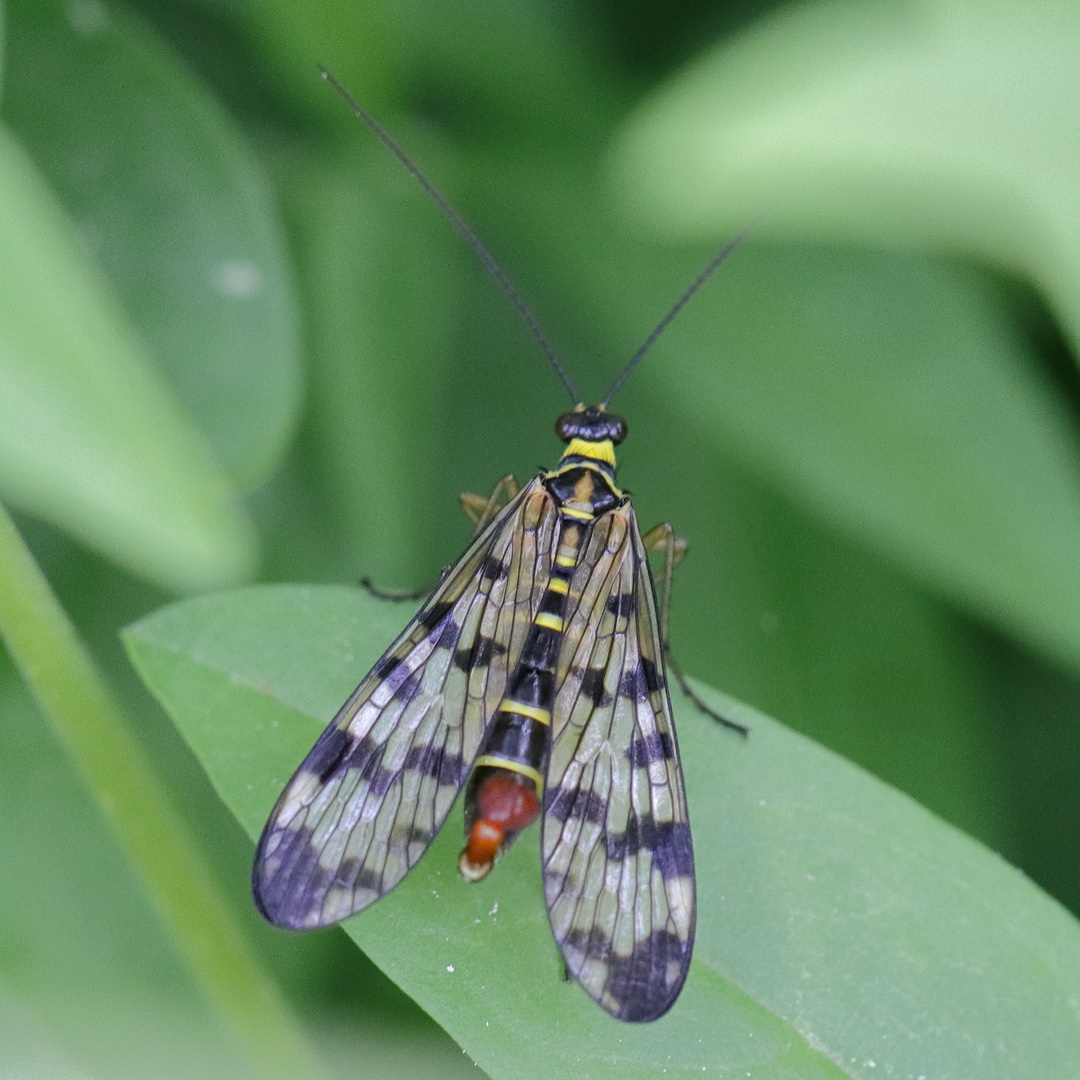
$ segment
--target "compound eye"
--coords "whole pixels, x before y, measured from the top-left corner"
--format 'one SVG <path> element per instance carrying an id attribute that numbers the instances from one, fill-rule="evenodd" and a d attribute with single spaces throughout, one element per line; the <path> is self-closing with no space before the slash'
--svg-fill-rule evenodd
<path id="1" fill-rule="evenodd" d="M 576 436 L 578 427 L 581 419 L 581 413 L 572 412 L 564 414 L 557 419 L 555 426 L 555 431 L 560 440 L 567 443 L 571 441 Z"/>
<path id="2" fill-rule="evenodd" d="M 609 414 L 608 419 L 610 426 L 610 430 L 608 436 L 615 445 L 619 444 L 624 440 L 627 434 L 627 425 L 624 419 L 613 414 Z"/>
<path id="3" fill-rule="evenodd" d="M 609 414 L 597 408 L 591 408 L 563 414 L 557 421 L 555 427 L 556 433 L 562 441 L 569 442 L 576 437 L 589 442 L 600 442 L 609 440 L 617 444 L 625 439 L 627 432 L 626 422 L 620 417 L 613 414 Z"/>

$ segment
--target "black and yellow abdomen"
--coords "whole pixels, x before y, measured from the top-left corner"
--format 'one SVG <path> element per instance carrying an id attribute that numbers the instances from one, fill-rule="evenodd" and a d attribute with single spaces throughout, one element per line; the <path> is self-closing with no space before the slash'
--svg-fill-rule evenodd
<path id="1" fill-rule="evenodd" d="M 571 582 L 596 519 L 627 501 L 614 483 L 616 467 L 614 445 L 625 433 L 625 422 L 598 409 L 579 410 L 560 419 L 557 429 L 569 444 L 557 468 L 542 475 L 543 485 L 559 513 L 559 532 L 546 586 L 505 693 L 476 760 L 466 794 L 466 826 L 469 838 L 459 863 L 462 875 L 477 881 L 489 872 L 496 856 L 507 849 L 519 832 L 538 818 L 551 744 L 551 725 Z"/>

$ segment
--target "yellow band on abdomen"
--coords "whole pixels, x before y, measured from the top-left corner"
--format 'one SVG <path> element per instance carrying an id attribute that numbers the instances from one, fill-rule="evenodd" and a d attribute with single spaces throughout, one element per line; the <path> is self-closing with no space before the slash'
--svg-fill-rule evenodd
<path id="1" fill-rule="evenodd" d="M 537 796 L 542 795 L 544 784 L 543 778 L 539 772 L 530 766 L 514 761 L 491 755 L 481 755 L 474 761 L 474 768 L 481 767 L 494 767 L 517 773 L 532 779 L 536 786 Z"/>
<path id="2" fill-rule="evenodd" d="M 525 716 L 547 726 L 551 725 L 551 713 L 545 709 L 520 703 L 505 698 L 499 707 L 499 711 Z"/>

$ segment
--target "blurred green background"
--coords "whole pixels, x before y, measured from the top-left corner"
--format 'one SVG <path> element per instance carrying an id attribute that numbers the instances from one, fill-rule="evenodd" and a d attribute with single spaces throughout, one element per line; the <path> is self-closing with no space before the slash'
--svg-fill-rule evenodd
<path id="1" fill-rule="evenodd" d="M 1079 17 L 1071 3 L 832 3 L 395 0 L 372 2 L 9 0 L 4 4 L 0 152 L 0 491 L 61 598 L 117 688 L 260 951 L 301 1013 L 343 1063 L 361 1051 L 373 1074 L 477 1075 L 472 1063 L 340 934 L 288 938 L 261 925 L 247 895 L 251 847 L 120 652 L 118 629 L 178 595 L 250 580 L 424 585 L 458 554 L 470 533 L 456 496 L 554 461 L 552 423 L 568 402 L 511 308 L 446 222 L 316 75 L 323 62 L 390 128 L 482 236 L 529 303 L 588 399 L 596 397 L 715 248 L 760 216 L 750 240 L 671 329 L 616 402 L 631 429 L 619 463 L 644 525 L 670 520 L 692 545 L 677 578 L 671 637 L 684 669 L 838 750 L 1001 853 L 1074 912 L 1080 912 L 1080 729 L 1080 387 L 1073 357 L 1080 325 Z M 111 836 L 11 666 L 0 659 L 0 1037 L 58 1048 L 55 1075 L 234 1076 L 226 1042 L 186 976 Z"/>

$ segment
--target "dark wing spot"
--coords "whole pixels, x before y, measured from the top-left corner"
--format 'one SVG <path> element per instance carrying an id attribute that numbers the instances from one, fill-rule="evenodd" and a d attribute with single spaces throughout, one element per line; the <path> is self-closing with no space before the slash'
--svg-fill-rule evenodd
<path id="1" fill-rule="evenodd" d="M 418 621 L 421 626 L 430 631 L 439 626 L 448 615 L 453 607 L 453 602 L 447 601 L 443 601 L 433 605 L 432 607 L 421 615 Z"/>
<path id="2" fill-rule="evenodd" d="M 267 920 L 279 926 L 298 928 L 304 927 L 309 912 L 320 900 L 311 897 L 312 879 L 318 868 L 319 849 L 312 844 L 313 831 L 307 828 L 288 831 L 267 828 L 261 837 L 253 869 L 252 882 L 254 900 L 258 909 Z M 265 852 L 271 840 L 278 843 L 271 862 L 267 862 Z"/>
<path id="3" fill-rule="evenodd" d="M 382 799 L 398 779 L 401 774 L 393 770 L 380 767 L 367 770 L 370 775 L 366 777 L 368 781 L 370 794 L 374 799 Z"/>
<path id="4" fill-rule="evenodd" d="M 495 581 L 508 577 L 510 569 L 509 564 L 502 561 L 497 557 L 493 555 L 488 555 L 482 562 L 480 572 L 482 578 L 491 581 Z"/>
<path id="5" fill-rule="evenodd" d="M 633 740 L 627 750 L 626 755 L 633 767 L 645 767 L 653 763 L 670 760 L 674 757 L 674 746 L 672 738 L 668 733 L 654 732 Z"/>
<path id="6" fill-rule="evenodd" d="M 620 861 L 645 851 L 651 854 L 653 861 L 665 879 L 673 877 L 693 875 L 693 856 L 689 825 L 685 822 L 655 822 L 650 814 L 631 815 L 624 833 L 607 833 L 604 838 L 605 853 L 612 861 Z"/>
<path id="7" fill-rule="evenodd" d="M 565 946 L 585 953 L 589 958 L 601 958 L 607 956 L 612 946 L 612 938 L 603 928 L 597 925 L 589 927 L 574 927 L 568 932 L 563 940 Z"/>
<path id="8" fill-rule="evenodd" d="M 395 688 L 393 694 L 394 699 L 401 703 L 406 704 L 413 700 L 421 688 L 421 680 L 416 672 L 410 672 Z"/>
<path id="9" fill-rule="evenodd" d="M 353 768 L 360 770 L 361 775 L 377 766 L 382 748 L 371 736 L 366 736 L 352 744 L 347 755 L 343 755 L 340 764 L 342 770 Z"/>
<path id="10" fill-rule="evenodd" d="M 617 618 L 621 616 L 630 617 L 636 609 L 637 599 L 635 592 L 621 593 L 615 592 L 610 595 L 606 603 L 606 610 Z"/>
<path id="11" fill-rule="evenodd" d="M 653 852 L 653 862 L 665 880 L 677 877 L 692 877 L 694 873 L 694 862 L 690 828 L 687 822 L 669 823 L 659 830 L 662 834 L 655 845 Z"/>
<path id="12" fill-rule="evenodd" d="M 463 781 L 467 770 L 461 755 L 454 753 L 447 753 L 444 747 L 424 746 L 413 746 L 407 752 L 404 769 L 415 771 L 438 779 L 440 784 L 460 785 Z"/>
<path id="13" fill-rule="evenodd" d="M 576 818 L 595 823 L 601 821 L 606 814 L 607 802 L 593 791 L 579 788 L 560 788 L 553 791 L 549 788 L 549 796 L 545 812 L 563 823 L 572 818 Z"/>
<path id="14" fill-rule="evenodd" d="M 657 929 L 645 940 L 636 943 L 630 957 L 608 956 L 609 972 L 606 989 L 622 1006 L 614 1015 L 619 1019 L 630 1022 L 648 1022 L 664 1014 L 674 1002 L 685 980 L 692 948 L 692 940 L 684 942 L 675 934 L 665 929 Z"/>
<path id="15" fill-rule="evenodd" d="M 435 648 L 447 650 L 453 650 L 456 646 L 461 633 L 461 628 L 454 619 L 450 618 L 443 623 L 433 644 Z"/>
<path id="16" fill-rule="evenodd" d="M 322 734 L 310 752 L 304 764 L 305 768 L 316 775 L 322 784 L 336 771 L 343 759 L 355 749 L 356 744 L 353 737 L 333 723 Z"/>
<path id="17" fill-rule="evenodd" d="M 638 701 L 644 701 L 648 699 L 648 688 L 643 667 L 641 664 L 623 673 L 619 683 L 619 695 L 623 697 Z"/>
<path id="18" fill-rule="evenodd" d="M 342 863 L 336 876 L 334 884 L 351 882 L 352 888 L 369 890 L 379 893 L 382 887 L 382 877 L 378 872 L 362 866 L 359 860 L 353 859 L 345 859 Z"/>
<path id="19" fill-rule="evenodd" d="M 342 769 L 357 769 L 361 780 L 367 783 L 370 793 L 379 798 L 385 795 L 399 774 L 382 766 L 384 747 L 369 737 L 365 737 L 342 762 Z"/>
<path id="20" fill-rule="evenodd" d="M 397 667 L 401 662 L 401 658 L 388 654 L 381 658 L 372 670 L 372 676 L 380 681 L 386 679 Z"/>
<path id="21" fill-rule="evenodd" d="M 581 683 L 581 691 L 592 703 L 594 707 L 598 707 L 610 704 L 611 696 L 605 691 L 605 669 L 589 668 L 584 673 Z"/>
<path id="22" fill-rule="evenodd" d="M 361 858 L 348 858 L 333 866 L 327 867 L 320 864 L 321 849 L 313 842 L 314 832 L 310 827 L 273 834 L 263 833 L 253 871 L 253 893 L 257 907 L 267 919 L 277 925 L 300 929 L 307 925 L 309 916 L 321 908 L 331 888 L 362 889 L 382 893 L 383 881 L 379 873 L 365 866 Z M 280 843 L 270 864 L 265 861 L 264 850 L 271 835 Z"/>
<path id="23" fill-rule="evenodd" d="M 470 648 L 460 649 L 455 653 L 453 662 L 457 667 L 466 672 L 489 665 L 494 655 L 502 655 L 507 651 L 506 646 L 492 638 L 478 635 Z"/>
<path id="24" fill-rule="evenodd" d="M 641 663 L 645 684 L 650 692 L 655 692 L 660 690 L 667 684 L 662 665 L 658 665 L 648 657 L 641 657 Z"/>

